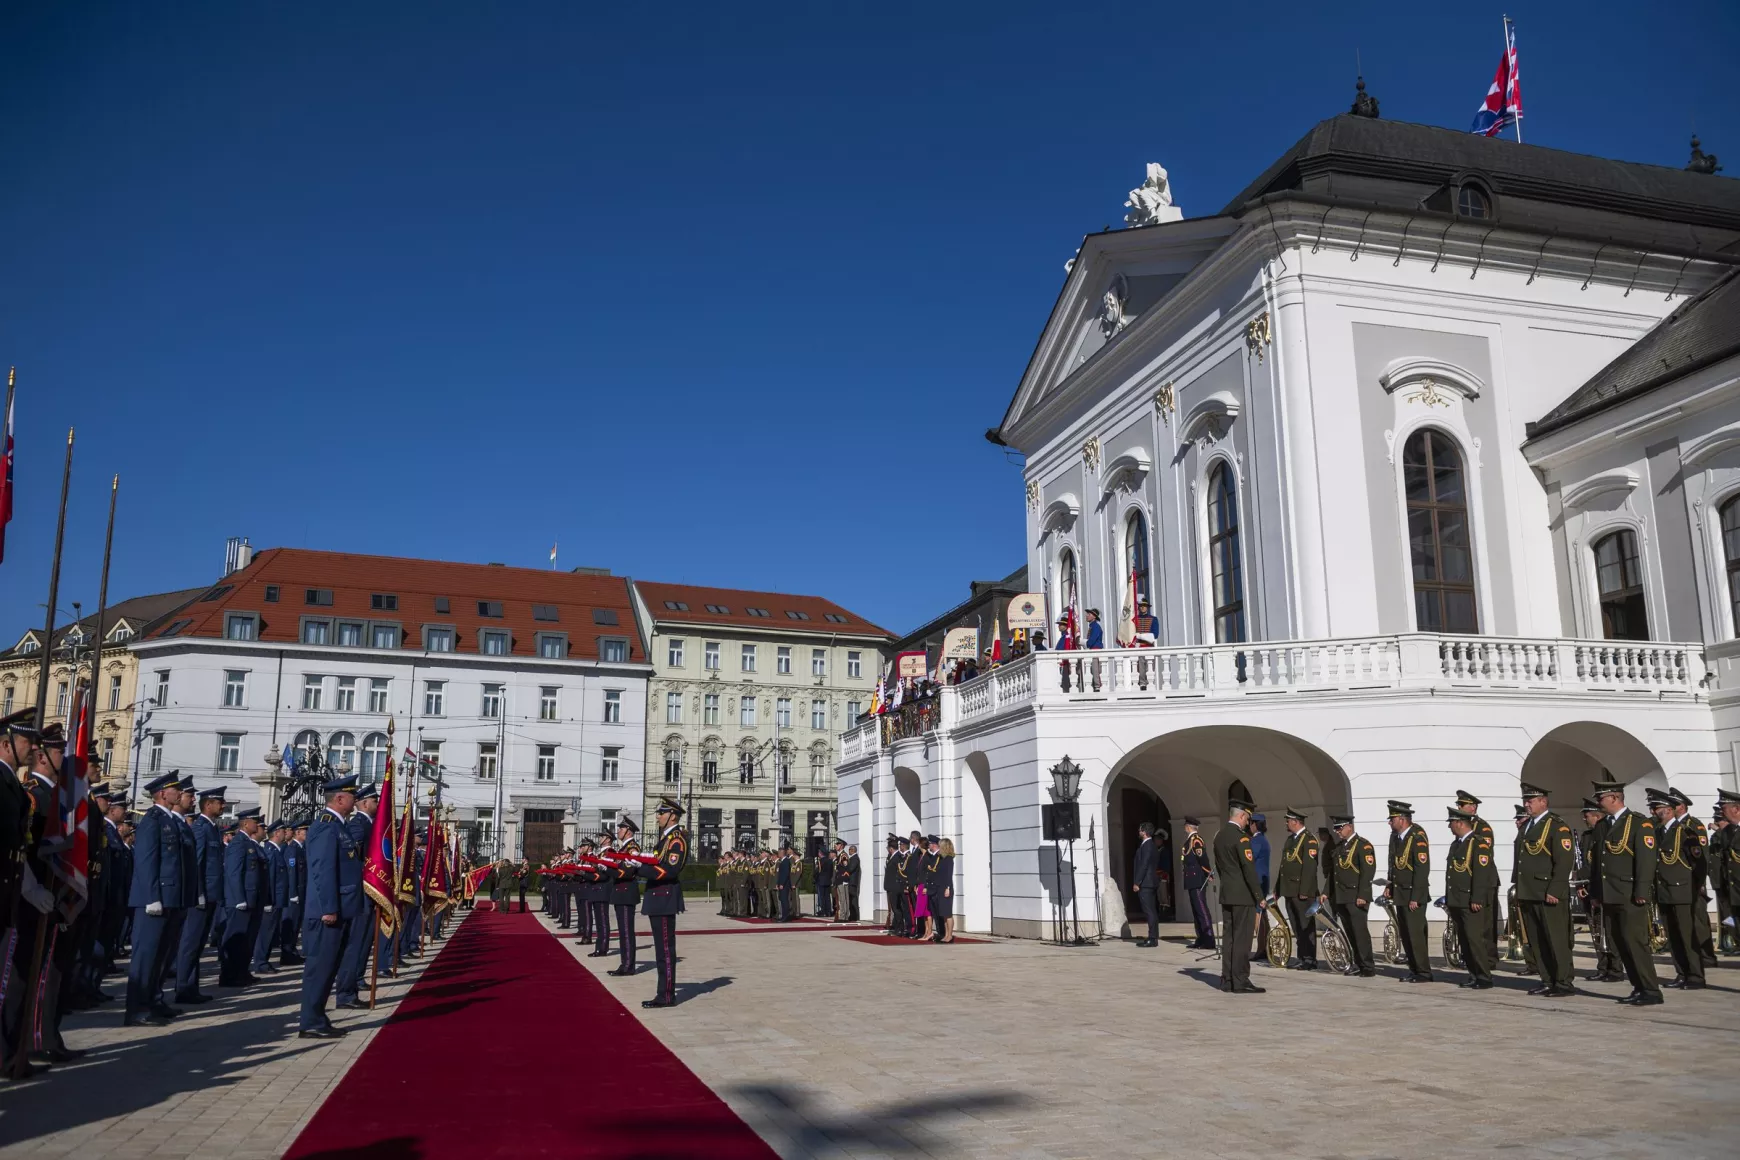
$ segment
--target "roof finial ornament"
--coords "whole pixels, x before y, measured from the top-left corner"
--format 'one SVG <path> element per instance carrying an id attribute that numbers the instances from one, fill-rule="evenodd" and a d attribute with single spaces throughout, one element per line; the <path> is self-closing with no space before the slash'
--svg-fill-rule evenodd
<path id="1" fill-rule="evenodd" d="M 1350 109 L 1351 115 L 1375 119 L 1379 118 L 1379 105 L 1377 99 L 1366 92 L 1363 76 L 1358 76 L 1356 84 L 1356 96 Z"/>
<path id="2" fill-rule="evenodd" d="M 1685 169 L 1690 172 L 1712 175 L 1722 170 L 1717 155 L 1706 153 L 1701 149 L 1699 138 L 1694 134 L 1691 139 L 1691 150 L 1690 159 Z"/>

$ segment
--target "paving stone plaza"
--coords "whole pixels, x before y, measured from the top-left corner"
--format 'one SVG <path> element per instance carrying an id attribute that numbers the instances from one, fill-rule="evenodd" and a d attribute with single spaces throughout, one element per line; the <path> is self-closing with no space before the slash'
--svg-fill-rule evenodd
<path id="1" fill-rule="evenodd" d="M 1504 973 L 1496 990 L 1476 994 L 1448 984 L 1401 986 L 1391 974 L 1367 980 L 1254 968 L 1266 995 L 1233 998 L 1218 992 L 1218 961 L 1169 940 L 1153 951 L 1118 942 L 1073 949 L 1014 939 L 941 947 L 860 943 L 818 924 L 748 925 L 716 919 L 698 905 L 684 918 L 678 1008 L 643 1012 L 653 973 L 644 930 L 639 976 L 607 977 L 616 957 L 591 961 L 570 937 L 562 945 L 782 1157 L 1098 1157 L 1145 1152 L 1196 1157 L 1672 1156 L 1729 1156 L 1740 1121 L 1731 1075 L 1718 1064 L 1740 1045 L 1740 973 L 1727 958 L 1704 993 L 1670 995 L 1665 1007 L 1632 1010 L 1609 1002 L 1624 985 L 1580 984 L 1587 993 L 1565 1001 L 1528 998 L 1524 976 Z M 67 1041 L 90 1055 L 39 1080 L 0 1088 L 0 1157 L 280 1156 L 343 1076 L 417 976 L 383 983 L 380 1012 L 341 1013 L 352 1034 L 329 1045 L 293 1039 L 295 974 L 288 972 L 236 999 L 226 997 L 164 1029 L 123 1030 L 114 1011 L 72 1016 Z M 595 1114 L 578 1083 L 563 1098 L 578 1137 Z M 512 1108 L 477 1106 L 477 1117 L 498 1117 L 511 1144 Z M 109 1114 L 84 1122 L 78 1110 L 93 1089 Z"/>

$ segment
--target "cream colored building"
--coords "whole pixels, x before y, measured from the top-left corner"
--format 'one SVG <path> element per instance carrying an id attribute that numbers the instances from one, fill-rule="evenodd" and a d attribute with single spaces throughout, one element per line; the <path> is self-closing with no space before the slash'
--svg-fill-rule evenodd
<path id="1" fill-rule="evenodd" d="M 636 610 L 655 665 L 647 702 L 646 815 L 663 795 L 681 799 L 699 859 L 712 863 L 722 849 L 777 845 L 782 832 L 806 852 L 837 834 L 837 794 L 833 766 L 840 736 L 868 707 L 892 634 L 822 598 L 635 581 Z M 774 817 L 777 778 L 779 818 Z"/>
<path id="2" fill-rule="evenodd" d="M 104 611 L 104 641 L 97 683 L 96 751 L 104 760 L 103 781 L 125 780 L 133 787 L 133 736 L 136 717 L 149 717 L 153 688 L 139 689 L 137 659 L 129 645 L 163 624 L 208 590 L 198 588 L 132 598 Z M 91 657 L 95 652 L 96 615 L 92 614 L 55 630 L 50 656 L 46 721 L 59 721 L 70 735 L 73 697 L 77 688 L 89 678 Z M 12 648 L 0 654 L 0 716 L 36 705 L 41 669 L 44 632 L 39 628 L 26 631 Z M 147 744 L 140 747 L 140 759 L 147 766 L 162 751 Z"/>

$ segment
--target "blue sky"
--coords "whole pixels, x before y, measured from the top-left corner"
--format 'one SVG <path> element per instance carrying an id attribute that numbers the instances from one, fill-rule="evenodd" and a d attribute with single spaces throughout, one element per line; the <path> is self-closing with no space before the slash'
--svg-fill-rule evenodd
<path id="1" fill-rule="evenodd" d="M 962 599 L 969 579 L 999 577 L 1023 560 L 1020 467 L 982 437 L 1001 417 L 1082 234 L 1115 223 L 1147 160 L 1164 162 L 1186 214 L 1211 214 L 1307 129 L 1350 103 L 1356 50 L 1386 118 L 1465 127 L 1498 62 L 1503 8 L 1258 5 L 634 5 L 422 3 L 93 5 L 14 0 L 2 12 L 0 363 L 20 368 L 18 502 L 0 569 L 0 635 L 41 623 L 66 426 L 79 428 L 61 605 L 95 602 L 109 476 L 123 476 L 111 597 L 203 584 L 218 573 L 224 540 L 544 566 L 553 540 L 563 565 L 602 565 L 640 578 L 822 593 L 899 632 Z M 1592 0 L 1516 5 L 1529 142 L 1681 167 L 1692 125 L 1740 176 L 1739 5 L 1703 0 L 1650 8 Z"/>

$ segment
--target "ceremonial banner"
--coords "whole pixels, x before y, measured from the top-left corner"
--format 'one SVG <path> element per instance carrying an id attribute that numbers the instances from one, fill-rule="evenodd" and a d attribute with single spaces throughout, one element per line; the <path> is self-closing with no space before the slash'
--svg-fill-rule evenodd
<path id="1" fill-rule="evenodd" d="M 389 749 L 386 768 L 380 790 L 381 804 L 375 816 L 365 862 L 363 885 L 365 893 L 376 905 L 380 932 L 391 937 L 397 926 L 397 899 L 394 830 L 397 820 L 394 813 L 395 795 L 393 780 L 393 758 Z"/>
<path id="2" fill-rule="evenodd" d="M 87 685 L 75 690 L 75 731 L 72 754 L 64 764 L 58 786 L 58 810 L 48 816 L 41 848 L 49 857 L 49 866 L 63 921 L 70 922 L 84 909 L 88 894 L 90 820 L 88 790 L 88 761 L 93 748 L 94 705 L 92 689 Z"/>
<path id="3" fill-rule="evenodd" d="M 1010 600 L 1008 607 L 1008 623 L 1010 629 L 1041 630 L 1046 629 L 1046 601 L 1041 593 L 1025 593 Z"/>
<path id="4" fill-rule="evenodd" d="M 896 676 L 901 679 L 924 679 L 927 675 L 927 653 L 923 650 L 913 650 L 899 653 L 896 658 Z"/>
<path id="5" fill-rule="evenodd" d="M 977 629 L 970 627 L 950 629 L 945 637 L 940 658 L 942 662 L 954 660 L 976 660 L 978 656 Z"/>

